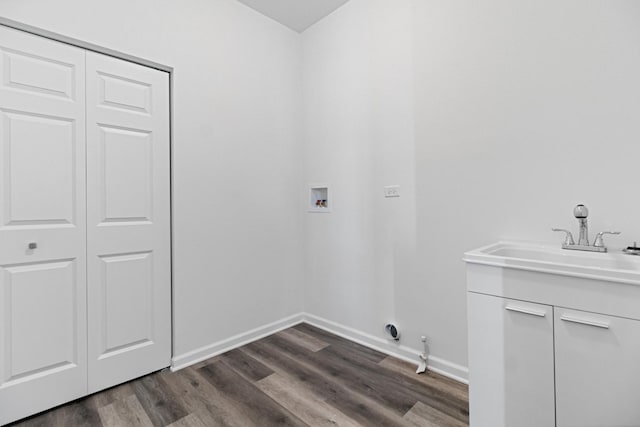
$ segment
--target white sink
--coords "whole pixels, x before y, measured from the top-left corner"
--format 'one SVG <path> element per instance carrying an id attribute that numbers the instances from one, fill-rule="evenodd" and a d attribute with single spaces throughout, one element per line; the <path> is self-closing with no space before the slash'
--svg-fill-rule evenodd
<path id="1" fill-rule="evenodd" d="M 585 252 L 561 249 L 559 245 L 551 245 L 515 242 L 499 242 L 494 244 L 476 249 L 465 253 L 463 258 L 465 262 L 472 264 L 480 264 L 507 268 L 541 272 L 569 276 L 640 285 L 640 256 L 627 255 L 621 251 L 612 251 L 604 253 Z"/>

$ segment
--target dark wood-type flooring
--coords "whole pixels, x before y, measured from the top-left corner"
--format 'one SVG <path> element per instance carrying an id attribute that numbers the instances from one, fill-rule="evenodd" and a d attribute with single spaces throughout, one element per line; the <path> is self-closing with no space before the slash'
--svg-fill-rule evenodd
<path id="1" fill-rule="evenodd" d="M 411 426 L 468 426 L 468 392 L 466 386 L 434 373 L 417 375 L 413 366 L 306 324 L 300 324 L 291 328 L 174 373 L 168 371 L 158 372 L 62 406 L 11 425 L 16 426 L 151 426 L 192 427 L 215 426 Z"/>

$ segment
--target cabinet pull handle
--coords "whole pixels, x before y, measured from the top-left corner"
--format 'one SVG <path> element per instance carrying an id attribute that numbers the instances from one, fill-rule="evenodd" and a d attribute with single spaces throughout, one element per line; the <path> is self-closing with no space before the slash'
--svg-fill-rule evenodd
<path id="1" fill-rule="evenodd" d="M 535 316 L 540 317 L 545 317 L 546 315 L 547 314 L 543 311 L 539 311 L 522 308 L 518 307 L 506 306 L 505 308 L 506 310 L 521 313 Z"/>
<path id="2" fill-rule="evenodd" d="M 581 319 L 566 315 L 562 315 L 561 318 L 562 321 L 570 322 L 590 326 L 606 329 L 609 329 L 609 324 L 603 322 L 593 321 Z"/>

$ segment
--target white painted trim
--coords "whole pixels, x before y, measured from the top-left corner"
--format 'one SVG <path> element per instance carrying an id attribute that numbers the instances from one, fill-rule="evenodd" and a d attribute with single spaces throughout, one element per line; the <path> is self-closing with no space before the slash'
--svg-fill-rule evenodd
<path id="1" fill-rule="evenodd" d="M 303 321 L 324 330 L 370 348 L 413 364 L 417 367 L 419 358 L 420 352 L 406 346 L 398 344 L 392 341 L 374 336 L 349 327 L 344 326 L 311 314 L 305 313 Z M 468 368 L 429 354 L 427 363 L 428 369 L 432 371 L 455 380 L 462 383 L 468 384 Z"/>
<path id="2" fill-rule="evenodd" d="M 420 352 L 411 348 L 360 331 L 322 318 L 308 313 L 300 313 L 234 336 L 219 342 L 211 344 L 173 358 L 171 370 L 176 371 L 260 339 L 300 323 L 304 322 L 349 340 L 405 361 L 417 366 Z M 432 371 L 468 385 L 468 368 L 434 356 L 428 355 L 428 369 Z"/>
<path id="3" fill-rule="evenodd" d="M 171 73 L 173 72 L 173 67 L 162 64 L 122 52 L 70 37 L 17 21 L 0 16 L 0 25 L 23 31 L 29 33 L 63 43 L 117 58 L 142 65 L 148 67 Z"/>
<path id="4" fill-rule="evenodd" d="M 300 313 L 277 321 L 231 337 L 172 358 L 171 370 L 176 371 L 187 367 L 191 365 L 242 346 L 270 335 L 300 323 L 304 322 L 304 315 Z"/>

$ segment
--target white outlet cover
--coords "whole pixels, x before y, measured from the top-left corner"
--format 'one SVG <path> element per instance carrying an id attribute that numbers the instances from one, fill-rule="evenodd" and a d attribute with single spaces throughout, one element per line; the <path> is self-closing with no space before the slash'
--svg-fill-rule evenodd
<path id="1" fill-rule="evenodd" d="M 386 198 L 395 197 L 400 197 L 400 186 L 398 185 L 390 185 L 384 187 L 384 195 Z"/>

